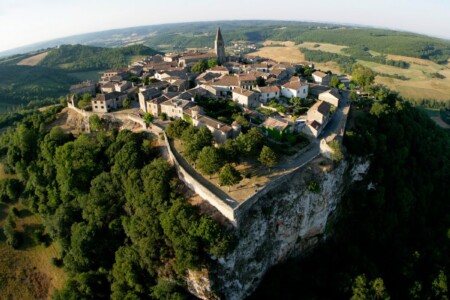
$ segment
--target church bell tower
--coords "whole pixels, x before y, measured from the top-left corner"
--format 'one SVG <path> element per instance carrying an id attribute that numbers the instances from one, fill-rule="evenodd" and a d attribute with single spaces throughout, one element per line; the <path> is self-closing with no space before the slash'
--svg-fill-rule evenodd
<path id="1" fill-rule="evenodd" d="M 217 59 L 220 65 L 226 62 L 225 51 L 225 47 L 223 39 L 221 32 L 220 27 L 218 27 L 215 39 L 215 52 L 217 56 Z"/>

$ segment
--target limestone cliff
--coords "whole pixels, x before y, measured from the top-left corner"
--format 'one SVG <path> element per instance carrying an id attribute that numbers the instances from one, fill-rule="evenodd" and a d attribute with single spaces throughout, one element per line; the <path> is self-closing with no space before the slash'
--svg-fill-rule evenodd
<path id="1" fill-rule="evenodd" d="M 324 236 L 327 222 L 339 202 L 347 182 L 353 178 L 358 180 L 357 175 L 366 172 L 368 165 L 358 164 L 350 170 L 346 161 L 342 161 L 336 168 L 324 165 L 325 159 L 319 158 L 303 168 L 293 173 L 282 183 L 260 198 L 247 212 L 245 217 L 241 219 L 237 233 L 239 239 L 238 244 L 232 253 L 225 257 L 216 260 L 214 265 L 207 270 L 199 272 L 190 272 L 187 280 L 189 289 L 198 297 L 205 299 L 243 299 L 254 291 L 269 268 L 290 257 L 299 255 L 317 244 Z M 320 186 L 320 190 L 311 191 L 311 181 Z"/>

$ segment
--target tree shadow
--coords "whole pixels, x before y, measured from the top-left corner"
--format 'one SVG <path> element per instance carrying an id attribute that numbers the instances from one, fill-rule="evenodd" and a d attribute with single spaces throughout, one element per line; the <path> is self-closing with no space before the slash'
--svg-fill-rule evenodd
<path id="1" fill-rule="evenodd" d="M 32 248 L 41 244 L 47 246 L 51 244 L 51 240 L 48 234 L 44 234 L 45 227 L 41 224 L 24 224 L 24 230 L 21 234 L 21 241 L 20 250 L 26 250 Z"/>
<path id="2" fill-rule="evenodd" d="M 0 203 L 0 221 L 3 221 L 8 216 L 9 212 L 8 210 L 9 206 L 3 203 Z"/>
<path id="3" fill-rule="evenodd" d="M 33 214 L 29 209 L 25 208 L 19 211 L 18 216 L 20 218 L 25 218 L 33 215 Z"/>

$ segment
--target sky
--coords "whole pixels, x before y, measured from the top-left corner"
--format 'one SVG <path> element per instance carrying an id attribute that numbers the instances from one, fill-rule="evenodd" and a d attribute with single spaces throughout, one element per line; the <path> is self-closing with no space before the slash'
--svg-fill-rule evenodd
<path id="1" fill-rule="evenodd" d="M 232 20 L 279 20 L 312 21 L 335 23 L 364 25 L 410 31 L 450 39 L 450 0 L 322 0 L 318 1 L 304 0 L 280 0 L 276 1 L 260 0 L 220 0 L 135 0 L 131 1 L 113 0 L 0 0 L 0 51 L 6 50 L 42 41 L 78 34 L 112 29 L 155 24 L 197 21 Z"/>

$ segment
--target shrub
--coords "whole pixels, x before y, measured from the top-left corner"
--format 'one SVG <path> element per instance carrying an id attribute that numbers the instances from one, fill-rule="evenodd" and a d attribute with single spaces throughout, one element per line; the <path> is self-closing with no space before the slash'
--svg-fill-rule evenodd
<path id="1" fill-rule="evenodd" d="M 321 189 L 321 188 L 318 182 L 314 181 L 310 181 L 307 185 L 307 190 L 309 191 L 317 194 L 320 193 Z"/>

